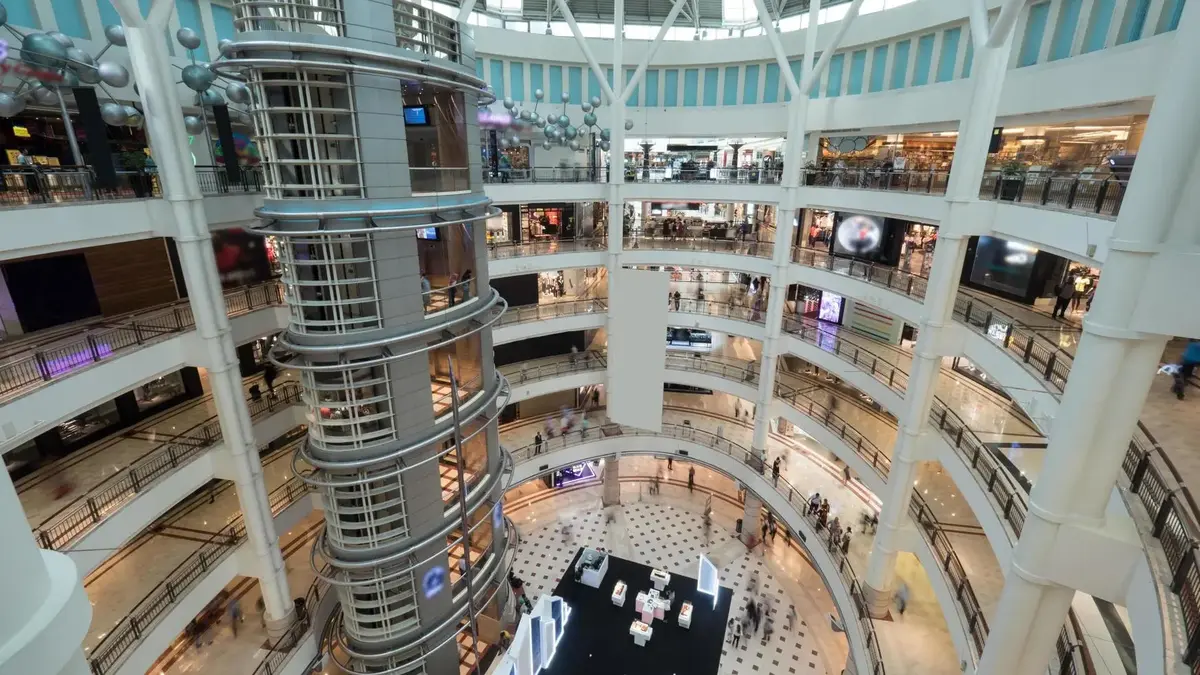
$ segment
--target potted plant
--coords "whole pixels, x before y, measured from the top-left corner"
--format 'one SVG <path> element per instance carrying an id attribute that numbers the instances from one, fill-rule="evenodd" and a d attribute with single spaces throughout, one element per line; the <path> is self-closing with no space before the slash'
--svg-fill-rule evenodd
<path id="1" fill-rule="evenodd" d="M 1024 181 L 1025 173 L 1024 167 L 1019 163 L 1015 161 L 1009 161 L 1001 167 L 1001 172 L 999 180 L 999 191 L 998 198 L 1002 200 L 1011 201 L 1016 201 L 1020 193 Z"/>
<path id="2" fill-rule="evenodd" d="M 812 160 L 805 162 L 803 167 L 804 175 L 804 185 L 816 185 L 816 173 L 818 169 L 817 165 Z"/>
<path id="3" fill-rule="evenodd" d="M 136 197 L 141 198 L 147 198 L 152 196 L 152 190 L 149 177 L 146 172 L 148 156 L 143 152 L 128 151 L 120 153 L 118 157 L 118 163 L 121 169 L 132 173 L 128 178 Z"/>

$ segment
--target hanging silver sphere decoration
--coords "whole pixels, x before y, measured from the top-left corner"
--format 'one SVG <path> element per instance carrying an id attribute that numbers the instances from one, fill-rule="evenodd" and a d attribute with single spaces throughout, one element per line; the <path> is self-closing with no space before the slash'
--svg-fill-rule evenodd
<path id="1" fill-rule="evenodd" d="M 628 131 L 633 129 L 634 127 L 634 122 L 631 120 L 626 120 L 624 124 L 624 129 Z"/>
<path id="2" fill-rule="evenodd" d="M 551 125 L 547 125 L 544 129 L 544 133 L 547 138 L 553 138 L 555 133 L 556 127 Z"/>
<path id="3" fill-rule="evenodd" d="M 528 110 L 521 110 L 519 114 L 519 118 L 524 121 L 530 121 L 532 118 L 532 113 Z"/>
<path id="4" fill-rule="evenodd" d="M 67 47 L 46 33 L 29 33 L 22 40 L 20 51 L 20 59 L 27 64 L 51 69 L 60 68 L 65 65 L 67 56 Z"/>
<path id="5" fill-rule="evenodd" d="M 125 124 L 128 118 L 126 107 L 112 101 L 100 105 L 100 114 L 102 119 L 108 124 L 114 126 L 120 126 Z"/>
<path id="6" fill-rule="evenodd" d="M 558 115 L 552 113 L 546 116 L 545 118 L 547 125 L 554 125 L 557 123 Z"/>
<path id="7" fill-rule="evenodd" d="M 0 117 L 8 118 L 20 113 L 24 107 L 24 100 L 16 97 L 9 93 L 4 92 L 0 92 Z"/>
<path id="8" fill-rule="evenodd" d="M 506 149 L 510 147 L 510 140 L 506 137 L 501 137 L 498 141 L 499 147 Z"/>
<path id="9" fill-rule="evenodd" d="M 502 102 L 503 107 L 508 110 L 512 110 L 516 104 L 514 100 L 510 97 L 505 97 Z"/>
<path id="10" fill-rule="evenodd" d="M 104 27 L 104 32 L 106 40 L 111 44 L 115 46 L 126 46 L 127 42 L 123 26 L 120 24 L 112 24 Z"/>
<path id="11" fill-rule="evenodd" d="M 195 136 L 203 133 L 205 129 L 205 121 L 199 116 L 189 115 L 184 117 L 185 128 L 188 134 Z"/>
<path id="12" fill-rule="evenodd" d="M 197 95 L 196 104 L 210 107 L 218 105 L 222 105 L 225 101 L 221 93 L 215 87 L 211 87 Z"/>
<path id="13" fill-rule="evenodd" d="M 184 27 L 179 29 L 176 33 L 176 37 L 179 43 L 185 48 L 191 50 L 199 48 L 201 44 L 201 39 L 198 33 L 193 29 Z"/>
<path id="14" fill-rule="evenodd" d="M 589 113 L 594 109 L 590 102 L 585 101 L 581 105 L 581 110 L 585 113 Z"/>
<path id="15" fill-rule="evenodd" d="M 563 103 L 568 103 L 570 100 L 570 96 L 569 92 L 562 92 L 560 95 L 560 101 Z"/>
<path id="16" fill-rule="evenodd" d="M 250 90 L 246 85 L 240 82 L 231 82 L 225 86 L 225 94 L 227 99 L 231 102 L 238 104 L 249 104 L 251 99 Z"/>
<path id="17" fill-rule="evenodd" d="M 558 126 L 565 129 L 570 123 L 569 117 L 565 114 L 558 117 L 557 124 Z"/>
<path id="18" fill-rule="evenodd" d="M 605 141 L 609 141 L 611 138 L 611 130 L 606 128 L 600 131 L 600 136 L 601 140 Z"/>
<path id="19" fill-rule="evenodd" d="M 596 125 L 597 121 L 597 117 L 594 113 L 590 113 L 585 114 L 583 119 L 586 126 L 592 126 Z"/>
<path id="20" fill-rule="evenodd" d="M 30 95 L 37 104 L 45 106 L 56 105 L 58 102 L 58 97 L 55 91 L 42 85 L 38 85 L 31 90 Z"/>
<path id="21" fill-rule="evenodd" d="M 58 31 L 50 31 L 46 33 L 46 35 L 57 41 L 65 48 L 69 49 L 75 46 L 73 40 L 68 36 Z"/>
<path id="22" fill-rule="evenodd" d="M 560 127 L 554 129 L 554 135 L 556 139 L 563 139 L 565 135 L 565 131 Z"/>
<path id="23" fill-rule="evenodd" d="M 209 88 L 216 79 L 216 75 L 211 69 L 204 65 L 198 64 L 189 64 L 182 69 L 182 82 L 190 89 L 197 92 L 202 92 Z"/>
<path id="24" fill-rule="evenodd" d="M 611 143 L 607 140 L 604 140 L 599 143 L 601 150 L 605 151 L 609 151 L 611 147 Z"/>
<path id="25" fill-rule="evenodd" d="M 597 108 L 601 106 L 601 98 L 598 96 L 591 96 L 590 102 L 593 108 Z"/>
<path id="26" fill-rule="evenodd" d="M 79 86 L 81 79 L 75 71 L 67 68 L 60 70 L 61 80 L 55 83 L 55 86 L 59 88 L 73 88 Z"/>
<path id="27" fill-rule="evenodd" d="M 534 92 L 534 96 L 536 101 L 543 101 L 545 94 L 542 88 L 537 88 Z"/>
<path id="28" fill-rule="evenodd" d="M 566 138 L 571 139 L 575 139 L 578 134 L 578 130 L 573 126 L 566 126 L 565 132 Z"/>
<path id="29" fill-rule="evenodd" d="M 569 147 L 574 151 L 579 151 L 581 147 L 580 141 L 576 139 L 569 142 Z"/>
<path id="30" fill-rule="evenodd" d="M 226 38 L 218 41 L 218 50 L 221 55 L 229 55 L 229 54 L 235 45 L 234 41 Z"/>
<path id="31" fill-rule="evenodd" d="M 515 134 L 511 136 L 510 141 L 511 145 L 515 146 L 519 146 L 521 144 L 521 140 L 519 135 Z"/>
<path id="32" fill-rule="evenodd" d="M 128 85 L 130 77 L 127 69 L 123 66 L 117 63 L 111 62 L 102 62 L 97 66 L 100 79 L 106 84 L 116 88 L 120 88 Z"/>
<path id="33" fill-rule="evenodd" d="M 548 140 L 542 142 L 542 149 L 549 150 L 553 147 L 552 143 Z"/>

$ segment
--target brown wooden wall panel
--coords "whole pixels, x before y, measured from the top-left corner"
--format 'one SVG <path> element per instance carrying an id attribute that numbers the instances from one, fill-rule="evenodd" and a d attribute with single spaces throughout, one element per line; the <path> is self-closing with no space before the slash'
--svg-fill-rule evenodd
<path id="1" fill-rule="evenodd" d="M 113 316 L 175 301 L 178 297 L 164 238 L 155 238 L 87 248 L 84 252 L 103 315 Z"/>

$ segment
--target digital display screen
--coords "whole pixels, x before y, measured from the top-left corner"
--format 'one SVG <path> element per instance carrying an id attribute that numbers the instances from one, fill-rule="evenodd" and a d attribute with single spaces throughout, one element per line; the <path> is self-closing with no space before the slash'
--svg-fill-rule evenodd
<path id="1" fill-rule="evenodd" d="M 818 319 L 825 321 L 836 323 L 841 323 L 844 304 L 844 298 L 839 295 L 827 292 L 822 292 L 818 314 Z"/>
<path id="2" fill-rule="evenodd" d="M 832 252 L 862 258 L 871 258 L 879 251 L 883 240 L 884 230 L 884 219 L 860 214 L 849 214 L 837 225 L 834 239 Z"/>
<path id="3" fill-rule="evenodd" d="M 1032 277 L 1034 266 L 1039 249 L 1025 244 L 987 236 L 980 236 L 977 244 L 970 276 L 971 281 L 982 286 L 1011 293 L 1017 295 L 1025 295 Z"/>
<path id="4" fill-rule="evenodd" d="M 714 602 L 714 607 L 716 606 L 719 592 L 719 573 L 717 567 L 702 554 L 700 554 L 699 561 L 697 591 L 703 593 L 713 596 Z"/>
<path id="5" fill-rule="evenodd" d="M 419 239 L 435 241 L 440 239 L 439 238 L 438 232 L 436 227 L 426 227 L 417 229 L 417 238 Z"/>
<path id="6" fill-rule="evenodd" d="M 404 106 L 404 118 L 406 126 L 429 126 L 428 110 L 426 106 Z"/>

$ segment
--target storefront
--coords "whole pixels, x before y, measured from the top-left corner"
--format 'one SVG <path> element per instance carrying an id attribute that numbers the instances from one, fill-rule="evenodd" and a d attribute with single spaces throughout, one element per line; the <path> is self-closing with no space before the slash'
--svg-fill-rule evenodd
<path id="1" fill-rule="evenodd" d="M 846 300 L 843 296 L 819 289 L 812 288 L 799 284 L 795 284 L 789 287 L 788 298 L 794 313 L 806 318 L 837 325 L 842 325 L 846 304 Z"/>
<path id="2" fill-rule="evenodd" d="M 597 480 L 603 476 L 603 467 L 602 460 L 590 460 L 571 465 L 542 476 L 543 483 L 549 488 L 563 488 Z"/>
<path id="3" fill-rule="evenodd" d="M 570 239 L 575 237 L 576 207 L 575 203 L 551 203 L 549 204 L 522 205 L 520 209 L 520 218 L 522 242 L 532 242 L 551 239 Z"/>

